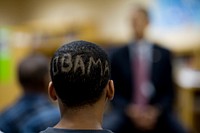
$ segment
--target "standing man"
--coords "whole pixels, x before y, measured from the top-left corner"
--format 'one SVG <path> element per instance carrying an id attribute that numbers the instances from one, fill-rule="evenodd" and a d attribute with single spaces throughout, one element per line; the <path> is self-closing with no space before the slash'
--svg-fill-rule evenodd
<path id="1" fill-rule="evenodd" d="M 135 8 L 131 15 L 131 22 L 135 37 L 133 41 L 126 45 L 118 49 L 112 53 L 111 58 L 111 75 L 113 80 L 115 84 L 116 91 L 114 100 L 111 104 L 111 108 L 108 112 L 108 115 L 105 116 L 104 122 L 104 126 L 110 128 L 116 133 L 181 133 L 185 133 L 184 129 L 181 126 L 173 115 L 174 91 L 173 81 L 172 76 L 171 53 L 169 50 L 165 49 L 154 43 L 149 42 L 145 37 L 145 30 L 149 23 L 149 17 L 148 13 L 145 9 L 141 8 Z"/>

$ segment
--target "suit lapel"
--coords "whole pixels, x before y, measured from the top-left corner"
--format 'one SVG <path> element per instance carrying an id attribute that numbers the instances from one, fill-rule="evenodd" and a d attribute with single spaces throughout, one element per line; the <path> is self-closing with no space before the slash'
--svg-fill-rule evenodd
<path id="1" fill-rule="evenodd" d="M 152 60 L 153 64 L 158 63 L 162 58 L 162 54 L 160 50 L 154 45 L 152 51 Z"/>

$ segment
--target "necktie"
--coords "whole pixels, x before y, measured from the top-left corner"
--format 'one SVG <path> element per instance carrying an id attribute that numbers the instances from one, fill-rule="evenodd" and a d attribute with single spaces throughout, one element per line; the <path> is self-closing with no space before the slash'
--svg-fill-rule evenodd
<path id="1" fill-rule="evenodd" d="M 148 99 L 147 98 L 146 89 L 148 89 L 147 87 L 148 79 L 147 62 L 144 57 L 139 54 L 135 54 L 133 63 L 134 76 L 134 80 L 136 81 L 133 82 L 134 88 L 134 92 L 132 93 L 134 93 L 133 97 L 134 103 L 142 106 L 146 106 L 144 105 L 146 104 Z"/>

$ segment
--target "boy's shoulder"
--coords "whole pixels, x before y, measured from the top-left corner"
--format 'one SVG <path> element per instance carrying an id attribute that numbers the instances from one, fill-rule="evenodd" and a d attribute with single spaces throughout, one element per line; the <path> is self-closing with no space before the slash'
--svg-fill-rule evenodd
<path id="1" fill-rule="evenodd" d="M 81 130 L 77 129 L 79 130 L 73 129 L 61 129 L 49 127 L 45 130 L 38 133 L 114 133 L 112 131 L 108 130 Z"/>

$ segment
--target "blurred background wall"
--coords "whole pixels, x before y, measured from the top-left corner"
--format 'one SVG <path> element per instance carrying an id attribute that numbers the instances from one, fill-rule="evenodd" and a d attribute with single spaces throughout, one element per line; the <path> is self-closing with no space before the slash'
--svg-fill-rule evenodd
<path id="1" fill-rule="evenodd" d="M 174 61 L 174 78 L 177 84 L 177 91 L 180 95 L 177 99 L 177 109 L 181 118 L 187 126 L 194 127 L 195 123 L 194 118 L 194 112 L 199 109 L 200 105 L 199 91 L 200 89 L 200 36 L 200 0 L 0 0 L 0 111 L 15 101 L 21 93 L 20 87 L 16 79 L 16 66 L 20 59 L 30 52 L 41 52 L 50 57 L 55 49 L 63 43 L 76 39 L 82 39 L 95 42 L 103 47 L 108 48 L 116 47 L 130 40 L 131 36 L 128 17 L 130 8 L 135 4 L 140 4 L 148 8 L 149 8 L 152 23 L 148 29 L 147 36 L 150 39 L 157 42 L 173 51 L 175 56 Z"/>
<path id="2" fill-rule="evenodd" d="M 37 51 L 41 51 L 49 55 L 60 45 L 65 42 L 76 38 L 88 40 L 96 42 L 102 45 L 106 44 L 107 45 L 113 43 L 127 40 L 128 34 L 128 27 L 126 21 L 129 7 L 136 1 L 130 0 L 55 0 L 39 0 L 41 1 L 33 0 L 10 0 L 6 1 L 2 0 L 0 2 L 0 38 L 1 62 L 0 73 L 1 77 L 0 84 L 0 110 L 14 101 L 21 93 L 16 78 L 15 70 L 18 62 L 25 55 L 33 50 Z M 151 1 L 140 0 L 140 3 L 147 4 Z"/>

